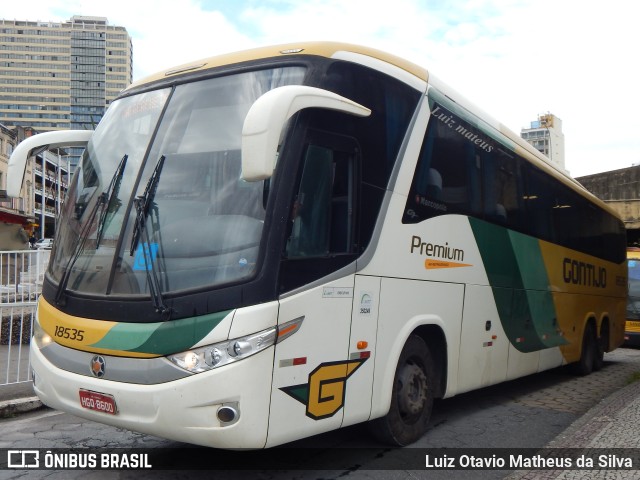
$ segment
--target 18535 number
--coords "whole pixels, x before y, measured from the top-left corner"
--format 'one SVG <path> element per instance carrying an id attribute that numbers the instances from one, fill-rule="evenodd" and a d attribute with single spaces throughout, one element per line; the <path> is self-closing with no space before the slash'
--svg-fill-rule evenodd
<path id="1" fill-rule="evenodd" d="M 84 335 L 85 331 L 72 328 L 64 327 L 56 325 L 54 335 L 55 337 L 67 339 L 77 341 L 81 341 L 84 339 Z"/>

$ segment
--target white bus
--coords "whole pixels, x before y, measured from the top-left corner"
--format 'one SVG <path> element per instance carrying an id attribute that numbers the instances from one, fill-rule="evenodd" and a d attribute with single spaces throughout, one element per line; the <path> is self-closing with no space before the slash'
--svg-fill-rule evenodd
<path id="1" fill-rule="evenodd" d="M 337 43 L 311 43 L 256 49 L 190 63 L 133 84 L 114 101 L 94 132 L 58 132 L 39 134 L 18 145 L 10 161 L 8 194 L 18 196 L 27 157 L 43 145 L 87 145 L 64 204 L 40 301 L 31 352 L 35 391 L 45 404 L 99 422 L 190 443 L 222 448 L 265 448 L 369 420 L 373 434 L 395 445 L 408 445 L 425 434 L 434 399 L 447 397 L 573 362 L 582 375 L 602 366 L 603 354 L 623 342 L 627 277 L 624 226 L 611 210 L 502 125 L 490 119 L 421 68 L 399 58 L 367 48 Z"/>

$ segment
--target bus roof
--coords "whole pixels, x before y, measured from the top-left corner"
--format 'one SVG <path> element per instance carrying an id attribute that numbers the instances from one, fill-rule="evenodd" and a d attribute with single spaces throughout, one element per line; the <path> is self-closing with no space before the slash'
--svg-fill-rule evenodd
<path id="1" fill-rule="evenodd" d="M 426 69 L 401 58 L 375 49 L 351 44 L 335 42 L 302 42 L 264 47 L 224 54 L 184 64 L 149 76 L 131 84 L 125 91 L 149 83 L 183 73 L 194 73 L 226 65 L 230 65 L 247 61 L 290 55 L 310 55 L 330 58 L 339 52 L 350 52 L 368 56 L 381 60 L 404 70 L 422 80 L 427 81 L 428 73 Z"/>
<path id="2" fill-rule="evenodd" d="M 227 65 L 231 65 L 256 60 L 293 55 L 306 55 L 330 58 L 335 57 L 341 52 L 347 52 L 367 56 L 394 66 L 425 82 L 432 83 L 462 107 L 484 120 L 513 142 L 517 153 L 542 168 L 610 213 L 619 218 L 619 213 L 586 189 L 566 172 L 562 170 L 536 149 L 504 125 L 494 119 L 447 85 L 429 74 L 428 70 L 400 57 L 372 48 L 347 43 L 323 41 L 284 44 L 262 47 L 219 55 L 191 62 L 156 73 L 133 83 L 121 93 L 126 96 L 130 90 L 158 81 L 164 80 L 183 74 L 192 74 Z"/>

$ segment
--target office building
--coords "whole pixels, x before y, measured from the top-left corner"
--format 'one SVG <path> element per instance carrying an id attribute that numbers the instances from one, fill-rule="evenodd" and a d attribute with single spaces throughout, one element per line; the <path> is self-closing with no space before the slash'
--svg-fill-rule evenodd
<path id="1" fill-rule="evenodd" d="M 105 17 L 73 16 L 68 22 L 0 20 L 0 122 L 9 128 L 17 126 L 30 127 L 39 132 L 68 129 L 93 129 L 101 119 L 110 103 L 132 81 L 132 45 L 131 38 L 124 27 L 109 25 Z M 76 164 L 79 153 L 77 149 L 71 152 L 71 165 Z"/>

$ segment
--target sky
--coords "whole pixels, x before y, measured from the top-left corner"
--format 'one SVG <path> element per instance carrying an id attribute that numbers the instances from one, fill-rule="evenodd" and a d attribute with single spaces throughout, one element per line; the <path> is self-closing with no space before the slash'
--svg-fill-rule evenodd
<path id="1" fill-rule="evenodd" d="M 565 166 L 572 176 L 578 177 L 640 164 L 640 95 L 639 91 L 640 3 L 632 0 L 234 0 L 47 0 L 11 1 L 3 0 L 0 18 L 15 20 L 65 21 L 76 15 L 108 17 L 109 24 L 125 27 L 133 40 L 134 80 L 193 60 L 254 47 L 293 42 L 324 40 L 349 42 L 376 48 L 405 58 L 424 67 L 491 116 L 518 134 L 541 114 L 550 113 L 561 119 L 565 142 Z"/>

